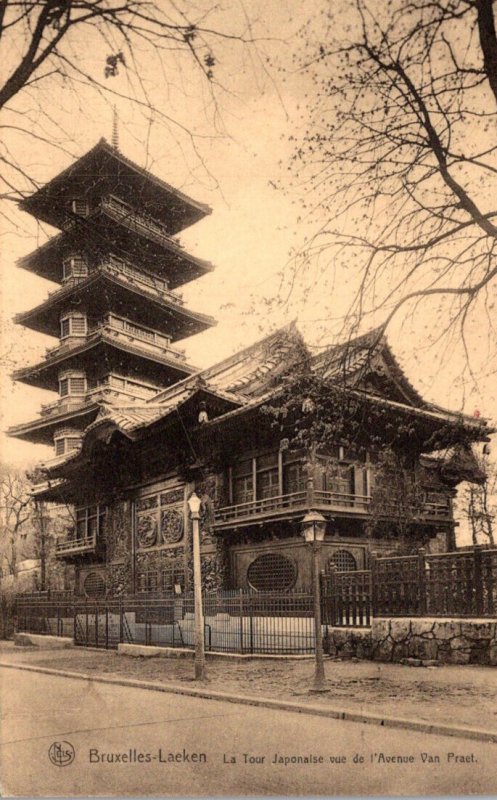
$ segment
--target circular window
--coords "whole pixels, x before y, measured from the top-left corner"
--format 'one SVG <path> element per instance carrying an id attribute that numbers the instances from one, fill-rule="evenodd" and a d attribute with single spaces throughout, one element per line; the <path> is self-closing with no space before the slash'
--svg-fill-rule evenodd
<path id="1" fill-rule="evenodd" d="M 83 587 L 84 592 L 87 597 L 92 598 L 103 597 L 105 594 L 105 582 L 101 574 L 97 572 L 94 572 L 87 574 L 84 580 Z"/>
<path id="2" fill-rule="evenodd" d="M 357 570 L 357 563 L 355 557 L 348 551 L 344 549 L 338 549 L 329 560 L 329 566 L 335 566 L 338 572 L 351 571 Z"/>
<path id="3" fill-rule="evenodd" d="M 295 564 L 288 558 L 280 554 L 274 553 L 269 553 L 256 558 L 249 566 L 247 574 L 247 579 L 250 586 L 257 591 L 284 591 L 289 589 L 294 585 L 297 575 L 297 570 Z"/>

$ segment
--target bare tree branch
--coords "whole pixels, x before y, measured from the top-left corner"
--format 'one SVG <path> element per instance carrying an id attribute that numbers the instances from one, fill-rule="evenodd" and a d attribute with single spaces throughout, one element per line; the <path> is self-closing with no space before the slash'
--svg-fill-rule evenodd
<path id="1" fill-rule="evenodd" d="M 292 160 L 295 190 L 301 192 L 306 223 L 319 216 L 325 220 L 310 236 L 292 265 L 293 275 L 286 285 L 306 282 L 306 274 L 318 263 L 324 286 L 345 273 L 354 287 L 353 299 L 343 315 L 344 329 L 354 332 L 367 318 L 382 315 L 385 327 L 401 309 L 404 315 L 420 300 L 428 302 L 436 296 L 453 301 L 446 321 L 459 327 L 461 336 L 489 292 L 495 292 L 497 270 L 492 257 L 497 238 L 494 204 L 497 168 L 497 140 L 494 133 L 497 110 L 497 38 L 493 0 L 409 0 L 395 0 L 385 8 L 372 0 L 354 0 L 353 4 L 338 1 L 320 19 L 319 28 L 308 27 L 302 35 L 302 52 L 296 56 L 297 67 L 309 76 L 317 87 L 308 104 L 309 126 L 298 142 Z"/>

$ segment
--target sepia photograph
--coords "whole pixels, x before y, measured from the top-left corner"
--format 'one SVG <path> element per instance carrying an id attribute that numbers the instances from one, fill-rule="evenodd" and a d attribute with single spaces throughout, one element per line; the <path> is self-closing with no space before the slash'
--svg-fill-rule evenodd
<path id="1" fill-rule="evenodd" d="M 0 356 L 0 793 L 1 797 L 410 797 L 497 796 L 497 0 L 0 0 L 1 329 Z"/>

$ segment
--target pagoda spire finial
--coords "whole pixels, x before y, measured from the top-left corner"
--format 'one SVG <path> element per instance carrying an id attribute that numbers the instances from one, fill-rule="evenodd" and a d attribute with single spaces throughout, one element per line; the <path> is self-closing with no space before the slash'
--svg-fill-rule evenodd
<path id="1" fill-rule="evenodd" d="M 118 123 L 118 119 L 116 105 L 113 108 L 113 116 L 112 139 L 112 145 L 115 150 L 119 150 L 119 140 Z"/>

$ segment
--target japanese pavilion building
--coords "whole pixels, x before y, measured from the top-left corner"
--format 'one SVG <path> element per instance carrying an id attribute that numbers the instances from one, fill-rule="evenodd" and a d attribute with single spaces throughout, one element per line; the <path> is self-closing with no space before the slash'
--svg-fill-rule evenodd
<path id="1" fill-rule="evenodd" d="M 60 285 L 41 305 L 16 317 L 18 323 L 59 339 L 40 363 L 16 371 L 15 380 L 59 393 L 57 399 L 42 408 L 38 418 L 11 429 L 9 434 L 31 442 L 53 445 L 53 458 L 42 465 L 46 480 L 34 489 L 39 501 L 73 506 L 75 523 L 57 542 L 57 556 L 64 566 L 64 587 L 86 595 L 165 591 L 191 583 L 191 533 L 186 501 L 194 488 L 203 500 L 202 545 L 203 580 L 206 587 L 281 589 L 310 584 L 310 567 L 299 525 L 308 510 L 319 511 L 327 520 L 321 565 L 349 569 L 366 567 L 370 551 L 393 552 L 400 543 L 394 513 L 384 509 L 372 528 L 372 499 L 376 467 L 383 448 L 393 445 L 408 453 L 413 480 L 423 493 L 409 529 L 413 545 L 442 550 L 454 547 L 453 495 L 460 479 L 479 479 L 469 444 L 487 437 L 486 421 L 456 414 L 426 403 L 402 373 L 384 337 L 377 330 L 313 357 L 293 324 L 202 372 L 187 362 L 177 343 L 215 324 L 212 318 L 185 305 L 177 289 L 213 269 L 210 264 L 187 253 L 175 236 L 210 213 L 210 209 L 143 170 L 102 139 L 94 148 L 21 204 L 22 209 L 61 232 L 20 261 L 20 266 Z M 316 423 L 324 418 L 323 385 L 344 398 L 345 423 L 335 427 L 336 435 Z M 290 381 L 298 372 L 301 376 L 302 399 Z"/>

